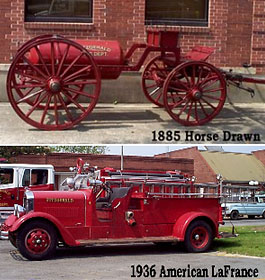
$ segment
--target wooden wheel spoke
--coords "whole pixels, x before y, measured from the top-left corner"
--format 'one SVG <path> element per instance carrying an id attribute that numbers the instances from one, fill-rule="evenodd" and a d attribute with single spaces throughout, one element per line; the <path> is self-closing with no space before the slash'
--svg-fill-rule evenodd
<path id="1" fill-rule="evenodd" d="M 191 115 L 193 104 L 195 102 L 191 101 L 190 104 L 190 105 L 187 115 L 186 121 L 189 121 Z"/>
<path id="2" fill-rule="evenodd" d="M 38 99 L 38 103 L 37 101 L 32 108 L 27 112 L 26 117 L 29 117 L 32 113 L 40 104 L 47 96 L 48 94 L 47 92 L 46 95 L 45 93 L 39 101 Z"/>
<path id="3" fill-rule="evenodd" d="M 59 123 L 58 113 L 57 100 L 56 94 L 54 94 L 54 108 L 55 122 L 57 126 Z"/>
<path id="4" fill-rule="evenodd" d="M 202 78 L 203 68 L 204 67 L 200 67 L 200 69 L 197 82 L 196 85 L 197 87 L 200 83 Z"/>
<path id="5" fill-rule="evenodd" d="M 224 90 L 224 88 L 222 87 L 220 88 L 218 88 L 210 90 L 204 90 L 205 93 L 212 93 Z"/>
<path id="6" fill-rule="evenodd" d="M 36 45 L 34 48 L 37 53 L 40 60 L 42 64 L 43 65 L 46 72 L 49 77 L 50 75 L 50 73 L 44 60 L 43 56 L 40 51 L 38 47 Z"/>
<path id="7" fill-rule="evenodd" d="M 18 104 L 27 100 L 35 96 L 44 92 L 45 90 L 46 89 L 42 89 L 38 91 L 27 95 L 23 97 L 16 102 Z"/>
<path id="8" fill-rule="evenodd" d="M 52 76 L 56 75 L 55 74 L 55 53 L 54 46 L 54 42 L 51 42 L 51 64 Z"/>
<path id="9" fill-rule="evenodd" d="M 155 82 L 154 84 L 147 86 L 146 85 L 146 89 L 148 89 L 152 88 L 157 87 L 157 84 Z"/>
<path id="10" fill-rule="evenodd" d="M 203 98 L 200 99 L 202 100 L 208 105 L 215 110 L 218 108 L 213 106 L 213 105 Z"/>
<path id="11" fill-rule="evenodd" d="M 59 76 L 63 65 L 68 54 L 70 46 L 68 43 L 64 53 L 59 65 L 59 66 L 57 70 L 56 76 Z M 60 49 L 59 46 L 58 49 Z"/>
<path id="12" fill-rule="evenodd" d="M 177 115 L 178 116 L 180 117 L 181 115 L 186 109 L 189 103 L 189 100 L 187 100 L 187 101 L 183 107 Z"/>
<path id="13" fill-rule="evenodd" d="M 221 101 L 222 99 L 223 98 L 214 97 L 216 96 L 211 96 L 203 94 L 204 99 L 205 97 L 213 100 Z"/>
<path id="14" fill-rule="evenodd" d="M 155 100 L 157 103 L 163 94 L 163 91 L 161 91 L 157 98 Z"/>
<path id="15" fill-rule="evenodd" d="M 203 90 L 207 85 L 208 87 L 214 85 L 218 80 L 219 82 L 219 78 L 216 76 L 214 77 L 208 77 L 210 78 L 203 80 L 200 84 L 200 86 Z"/>
<path id="16" fill-rule="evenodd" d="M 198 113 L 197 102 L 195 101 L 194 111 L 195 113 L 195 118 L 198 123 L 199 118 Z"/>
<path id="17" fill-rule="evenodd" d="M 80 95 L 88 97 L 93 99 L 96 97 L 93 95 L 91 95 L 85 92 L 71 88 L 67 87 L 63 87 L 65 88 L 63 89 L 74 93 Z"/>
<path id="18" fill-rule="evenodd" d="M 77 79 L 79 75 L 80 74 L 85 71 L 88 71 L 92 68 L 91 65 L 87 65 L 89 66 L 84 67 L 76 72 L 67 77 L 67 78 L 63 81 L 68 82 L 72 80 Z"/>
<path id="19" fill-rule="evenodd" d="M 186 89 L 177 88 L 173 86 L 169 85 L 168 89 L 173 90 L 177 92 L 186 92 Z"/>
<path id="20" fill-rule="evenodd" d="M 74 104 L 75 104 L 76 108 L 77 107 L 84 112 L 86 111 L 84 107 L 73 99 L 71 96 L 71 95 L 64 91 L 62 91 L 63 94 L 68 98 L 69 98 L 70 101 Z"/>
<path id="21" fill-rule="evenodd" d="M 162 88 L 158 87 L 151 92 L 148 94 L 151 96 L 155 95 L 155 94 Z"/>
<path id="22" fill-rule="evenodd" d="M 43 87 L 46 85 L 43 83 L 37 84 L 31 83 L 33 84 L 24 84 L 20 85 L 18 84 L 14 85 L 14 88 L 17 89 L 24 89 L 29 88 L 33 89 L 37 87 Z"/>
<path id="23" fill-rule="evenodd" d="M 68 66 L 64 71 L 60 77 L 61 77 L 61 78 L 65 76 L 66 74 L 73 66 L 84 54 L 82 51 L 79 56 L 78 56 L 73 60 L 71 64 L 68 65 Z"/>
<path id="24" fill-rule="evenodd" d="M 209 115 L 206 111 L 200 100 L 199 99 L 199 103 L 202 110 L 206 117 L 210 116 Z"/>
<path id="25" fill-rule="evenodd" d="M 37 80 L 36 81 L 41 83 L 45 83 L 45 79 L 43 79 L 39 77 L 30 75 L 31 74 L 23 73 L 16 73 L 16 74 L 21 76 L 27 78 L 31 79 L 31 81 Z"/>
<path id="26" fill-rule="evenodd" d="M 85 81 L 77 81 L 69 82 L 65 82 L 64 85 L 77 85 L 75 86 L 84 85 L 90 85 L 97 84 L 98 81 L 96 80 L 89 80 Z"/>
<path id="27" fill-rule="evenodd" d="M 191 81 L 190 81 L 188 76 L 186 72 L 186 68 L 184 68 L 183 71 L 184 76 L 187 81 L 187 82 L 190 88 L 192 86 L 191 83 Z"/>
<path id="28" fill-rule="evenodd" d="M 45 119 L 45 117 L 46 115 L 51 101 L 52 95 L 50 95 L 49 94 L 48 99 L 47 101 L 44 109 L 43 112 L 40 123 L 43 124 Z"/>
<path id="29" fill-rule="evenodd" d="M 44 74 L 41 70 L 32 63 L 31 62 L 27 57 L 23 56 L 23 60 L 35 71 L 40 75 L 46 80 L 48 77 L 48 76 Z M 34 76 L 33 78 L 35 78 Z"/>
<path id="30" fill-rule="evenodd" d="M 74 119 L 73 119 L 72 115 L 68 109 L 61 95 L 60 94 L 59 92 L 58 96 L 59 100 L 61 103 L 64 109 L 65 110 L 68 117 L 71 122 L 73 122 Z"/>
<path id="31" fill-rule="evenodd" d="M 181 100 L 170 107 L 171 109 L 172 110 L 179 106 L 180 105 L 184 102 L 185 102 L 187 98 L 187 94 L 185 97 L 181 99 Z M 187 103 L 189 100 L 188 98 L 188 100 Z"/>

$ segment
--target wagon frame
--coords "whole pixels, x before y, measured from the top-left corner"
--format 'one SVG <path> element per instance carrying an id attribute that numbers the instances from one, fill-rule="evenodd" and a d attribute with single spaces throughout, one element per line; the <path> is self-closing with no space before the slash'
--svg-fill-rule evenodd
<path id="1" fill-rule="evenodd" d="M 7 78 L 7 91 L 9 100 L 16 113 L 25 121 L 38 129 L 51 130 L 59 130 L 71 128 L 87 117 L 95 107 L 99 97 L 102 79 L 117 79 L 122 72 L 139 72 L 150 53 L 160 53 L 146 64 L 142 74 L 142 86 L 145 96 L 154 104 L 160 107 L 164 107 L 174 121 L 186 126 L 195 126 L 207 123 L 217 116 L 223 108 L 227 94 L 227 82 L 253 94 L 254 90 L 242 86 L 242 82 L 265 84 L 265 80 L 258 78 L 222 70 L 206 62 L 209 56 L 215 51 L 211 47 L 194 47 L 186 56 L 181 56 L 181 51 L 179 45 L 179 32 L 171 31 L 152 31 L 147 31 L 147 44 L 140 44 L 136 43 L 132 45 L 124 56 L 121 49 L 111 53 L 104 52 L 98 53 L 104 56 L 112 55 L 121 62 L 105 64 L 103 60 L 78 42 L 69 40 L 59 35 L 42 35 L 30 40 L 19 48 L 10 67 Z M 134 65 L 129 62 L 138 50 L 143 50 L 138 60 Z M 107 41 L 88 41 L 88 45 L 99 44 L 105 45 Z"/>

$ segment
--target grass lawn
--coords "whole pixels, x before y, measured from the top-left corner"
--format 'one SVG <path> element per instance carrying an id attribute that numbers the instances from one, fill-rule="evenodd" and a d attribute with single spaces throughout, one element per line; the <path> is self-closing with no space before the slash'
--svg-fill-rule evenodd
<path id="1" fill-rule="evenodd" d="M 265 257 L 265 226 L 241 226 L 239 227 L 235 227 L 235 233 L 239 233 L 239 236 L 235 238 L 217 239 L 214 241 L 213 248 L 214 250 L 234 254 L 238 254 L 252 256 Z M 231 232 L 231 227 L 223 227 L 218 230 L 226 232 Z"/>

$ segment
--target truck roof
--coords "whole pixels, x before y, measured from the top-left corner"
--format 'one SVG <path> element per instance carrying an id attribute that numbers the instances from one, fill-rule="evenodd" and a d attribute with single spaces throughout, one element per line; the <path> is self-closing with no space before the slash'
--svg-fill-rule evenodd
<path id="1" fill-rule="evenodd" d="M 53 165 L 47 164 L 24 164 L 9 163 L 5 164 L 0 164 L 0 168 L 45 168 L 54 169 Z"/>

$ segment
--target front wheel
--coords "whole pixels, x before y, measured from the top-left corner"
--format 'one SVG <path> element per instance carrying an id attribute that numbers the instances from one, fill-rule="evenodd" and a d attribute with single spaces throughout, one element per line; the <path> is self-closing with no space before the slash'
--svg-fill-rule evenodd
<path id="1" fill-rule="evenodd" d="M 230 219 L 233 220 L 237 220 L 239 217 L 239 212 L 235 210 L 233 210 L 230 215 Z"/>
<path id="2" fill-rule="evenodd" d="M 191 223 L 186 231 L 184 243 L 187 251 L 193 253 L 205 252 L 206 251 L 211 247 L 213 239 L 213 233 L 212 229 L 208 223 L 204 221 L 200 220 Z"/>
<path id="3" fill-rule="evenodd" d="M 22 255 L 26 258 L 30 260 L 41 260 L 51 258 L 54 254 L 56 249 L 57 239 L 57 235 L 55 230 L 53 226 L 45 222 L 39 221 L 33 221 L 25 226 L 18 232 L 17 239 L 17 247 Z"/>

